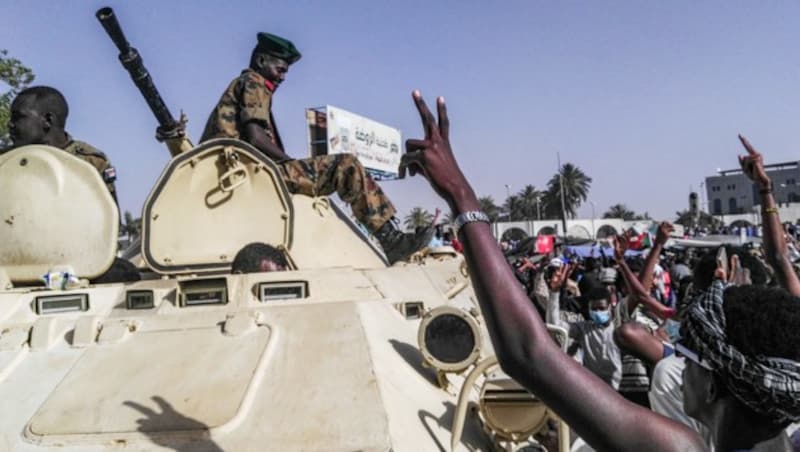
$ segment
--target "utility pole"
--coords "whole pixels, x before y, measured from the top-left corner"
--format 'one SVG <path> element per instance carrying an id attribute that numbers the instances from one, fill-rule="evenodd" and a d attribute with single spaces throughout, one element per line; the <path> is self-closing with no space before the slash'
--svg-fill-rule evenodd
<path id="1" fill-rule="evenodd" d="M 510 197 L 510 193 L 511 185 L 509 184 L 505 184 L 506 191 L 507 197 L 503 204 L 503 205 L 507 204 Z M 511 206 L 510 204 L 508 205 L 509 209 L 506 213 L 506 221 L 511 221 Z"/>
<path id="2" fill-rule="evenodd" d="M 563 234 L 566 238 L 567 232 L 566 214 L 565 201 L 562 169 L 560 159 L 560 153 L 557 152 L 557 158 L 559 181 L 559 185 L 561 202 L 562 218 L 562 222 Z"/>

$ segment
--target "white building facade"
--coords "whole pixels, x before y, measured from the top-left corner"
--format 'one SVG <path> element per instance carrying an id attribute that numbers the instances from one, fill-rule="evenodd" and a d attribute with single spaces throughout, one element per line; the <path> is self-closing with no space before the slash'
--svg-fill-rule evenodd
<path id="1" fill-rule="evenodd" d="M 719 171 L 718 175 L 707 177 L 705 181 L 705 186 L 708 203 L 708 213 L 717 217 L 721 217 L 726 224 L 730 224 L 726 217 L 757 214 L 760 202 L 760 196 L 756 187 L 740 169 Z M 800 203 L 800 165 L 797 161 L 766 165 L 765 168 L 773 183 L 773 193 L 776 201 L 781 208 L 787 208 L 791 205 Z M 798 218 L 793 210 L 788 209 L 781 213 L 782 220 L 795 222 Z"/>

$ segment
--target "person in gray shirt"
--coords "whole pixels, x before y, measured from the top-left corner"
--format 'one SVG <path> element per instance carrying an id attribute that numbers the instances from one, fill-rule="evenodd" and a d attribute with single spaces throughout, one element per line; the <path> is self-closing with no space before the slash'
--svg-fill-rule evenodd
<path id="1" fill-rule="evenodd" d="M 614 340 L 614 323 L 612 319 L 612 310 L 608 301 L 609 295 L 607 290 L 603 288 L 595 288 L 585 294 L 589 307 L 590 320 L 572 321 L 562 320 L 560 310 L 560 290 L 569 275 L 569 266 L 563 266 L 553 274 L 549 282 L 550 294 L 546 308 L 546 322 L 567 329 L 570 337 L 581 345 L 583 352 L 583 365 L 589 370 L 616 390 L 618 390 L 622 375 L 622 363 L 621 352 Z"/>

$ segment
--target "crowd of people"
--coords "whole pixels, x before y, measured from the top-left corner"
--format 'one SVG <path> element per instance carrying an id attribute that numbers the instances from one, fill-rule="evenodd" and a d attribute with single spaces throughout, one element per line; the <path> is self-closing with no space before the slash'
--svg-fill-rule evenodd
<path id="1" fill-rule="evenodd" d="M 763 237 L 764 232 L 762 225 L 741 224 L 723 225 L 715 225 L 706 226 L 696 226 L 686 228 L 686 237 L 705 237 L 711 235 L 727 235 L 751 237 Z M 800 219 L 796 223 L 784 222 L 784 229 L 788 236 L 795 240 L 800 240 Z"/>
<path id="2" fill-rule="evenodd" d="M 581 259 L 559 249 L 548 255 L 507 256 L 499 247 L 472 188 L 458 166 L 449 142 L 449 123 L 444 98 L 437 99 L 438 120 L 429 110 L 418 91 L 413 96 L 423 122 L 425 139 L 409 140 L 402 164 L 425 176 L 456 214 L 456 236 L 462 241 L 473 284 L 502 369 L 543 400 L 593 448 L 601 450 L 791 450 L 799 445 L 794 423 L 800 421 L 800 341 L 792 330 L 800 321 L 800 280 L 790 257 L 787 232 L 782 224 L 761 155 L 741 136 L 747 154 L 739 157 L 741 168 L 756 186 L 761 197 L 763 243 L 761 247 L 722 246 L 708 249 L 664 250 L 674 228 L 667 222 L 660 224 L 652 247 L 644 257 L 626 257 L 632 236 L 628 232 L 615 237 L 609 254 Z M 563 353 L 551 338 L 547 324 L 566 328 L 570 341 L 568 353 Z"/>
<path id="3" fill-rule="evenodd" d="M 494 347 L 503 370 L 544 401 L 590 445 L 599 450 L 789 450 L 800 441 L 793 428 L 800 419 L 800 340 L 792 329 L 800 323 L 800 284 L 788 242 L 800 229 L 787 230 L 781 222 L 761 155 L 741 136 L 747 154 L 738 158 L 743 171 L 754 182 L 761 198 L 761 247 L 664 250 L 673 228 L 669 223 L 660 223 L 652 249 L 643 257 L 627 257 L 631 233 L 616 236 L 607 254 L 578 259 L 562 247 L 547 255 L 516 256 L 510 261 L 498 245 L 474 192 L 459 168 L 449 143 L 449 122 L 444 98 L 437 99 L 437 119 L 416 90 L 413 95 L 425 132 L 424 138 L 407 140 L 400 173 L 423 174 L 456 215 L 452 236 L 425 228 L 409 234 L 398 229 L 393 205 L 353 155 L 338 155 L 295 160 L 285 153 L 271 110 L 273 95 L 300 54 L 289 40 L 261 32 L 248 67 L 229 84 L 210 116 L 202 139 L 235 138 L 246 141 L 275 162 L 290 192 L 312 196 L 336 193 L 352 207 L 355 218 L 378 238 L 391 263 L 405 258 L 426 245 L 448 244 L 462 248 Z M 116 172 L 102 153 L 70 137 L 65 130 L 68 109 L 65 98 L 54 88 L 36 87 L 23 92 L 14 100 L 9 128 L 14 145 L 45 144 L 56 146 L 94 164 L 113 196 Z M 289 264 L 279 251 L 253 243 L 238 253 L 233 266 L 234 273 L 285 270 Z M 569 335 L 568 353 L 563 353 L 550 337 L 546 324 L 563 327 Z"/>

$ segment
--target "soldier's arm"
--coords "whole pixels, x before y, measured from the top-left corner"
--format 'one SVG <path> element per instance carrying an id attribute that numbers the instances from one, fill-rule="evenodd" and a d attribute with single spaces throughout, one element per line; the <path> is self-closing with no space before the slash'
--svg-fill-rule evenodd
<path id="1" fill-rule="evenodd" d="M 271 116 L 270 112 L 272 93 L 264 86 L 263 81 L 250 72 L 246 72 L 240 80 L 240 86 L 238 120 L 242 125 L 241 130 L 243 139 L 257 148 L 274 161 L 282 161 L 292 159 L 276 143 L 272 134 Z"/>
<path id="2" fill-rule="evenodd" d="M 100 151 L 87 143 L 80 141 L 71 141 L 64 150 L 89 163 L 96 168 L 107 187 L 115 203 L 119 208 L 115 184 L 117 176 L 115 167 L 111 163 L 106 154 Z"/>
<path id="3" fill-rule="evenodd" d="M 276 162 L 284 161 L 292 158 L 270 140 L 265 131 L 264 126 L 254 121 L 250 121 L 243 127 L 244 140 L 251 144 Z"/>

